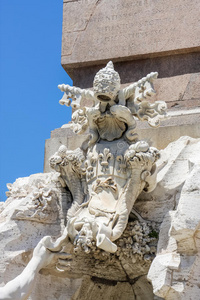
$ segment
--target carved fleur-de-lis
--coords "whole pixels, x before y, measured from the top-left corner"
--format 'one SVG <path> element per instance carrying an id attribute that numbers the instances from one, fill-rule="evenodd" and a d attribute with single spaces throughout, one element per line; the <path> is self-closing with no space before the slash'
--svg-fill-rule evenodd
<path id="1" fill-rule="evenodd" d="M 119 168 L 117 170 L 118 173 L 122 173 L 125 174 L 126 172 L 126 163 L 124 157 L 125 156 L 120 155 L 118 156 L 116 157 L 118 158 L 116 158 L 119 163 Z"/>
<path id="2" fill-rule="evenodd" d="M 113 159 L 113 155 L 112 154 L 108 148 L 104 148 L 103 153 L 100 153 L 99 156 L 100 164 L 102 167 L 101 171 L 104 172 L 106 172 L 108 170 L 109 162 L 109 161 Z"/>
<path id="3" fill-rule="evenodd" d="M 94 168 L 96 161 L 96 159 L 92 153 L 89 153 L 87 157 L 87 159 L 85 163 L 86 170 L 87 172 L 87 178 L 90 179 L 94 176 Z"/>

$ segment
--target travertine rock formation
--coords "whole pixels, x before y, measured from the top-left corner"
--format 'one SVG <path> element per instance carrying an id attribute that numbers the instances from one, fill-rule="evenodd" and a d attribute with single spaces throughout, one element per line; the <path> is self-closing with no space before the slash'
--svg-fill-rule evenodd
<path id="1" fill-rule="evenodd" d="M 199 154 L 200 150 L 200 140 L 195 140 L 187 137 L 183 137 L 176 142 L 169 145 L 165 150 L 165 154 L 166 158 L 163 157 L 163 163 L 167 158 L 167 165 L 160 172 L 159 176 L 163 177 L 163 188 L 167 186 L 170 200 L 170 192 L 174 189 L 174 207 L 169 210 L 165 215 L 161 225 L 158 245 L 157 254 L 149 270 L 148 277 L 151 280 L 155 294 L 168 300 L 175 299 L 187 300 L 188 299 L 198 300 L 200 296 L 200 218 L 200 158 Z"/>

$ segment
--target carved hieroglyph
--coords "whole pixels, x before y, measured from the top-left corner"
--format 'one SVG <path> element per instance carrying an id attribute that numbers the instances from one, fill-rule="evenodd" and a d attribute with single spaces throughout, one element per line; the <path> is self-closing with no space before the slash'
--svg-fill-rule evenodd
<path id="1" fill-rule="evenodd" d="M 156 170 L 155 163 L 159 156 L 158 150 L 149 146 L 147 142 L 138 140 L 138 136 L 135 130 L 136 126 L 136 119 L 145 120 L 153 127 L 159 126 L 160 118 L 165 116 L 166 110 L 166 104 L 161 101 L 149 103 L 147 98 L 154 94 L 153 80 L 157 77 L 158 73 L 151 73 L 137 82 L 130 85 L 124 89 L 120 89 L 120 78 L 118 73 L 114 70 L 113 63 L 109 62 L 106 66 L 97 73 L 94 79 L 93 90 L 85 90 L 63 84 L 59 86 L 64 95 L 59 104 L 71 105 L 76 110 L 72 116 L 72 127 L 75 133 L 80 134 L 89 129 L 89 137 L 82 147 L 70 152 L 63 144 L 50 159 L 50 166 L 60 173 L 60 179 L 63 186 L 67 185 L 73 195 L 73 203 L 68 212 L 68 222 L 64 235 L 57 242 L 48 247 L 53 250 L 57 249 L 69 239 L 72 244 L 81 248 L 87 252 L 94 244 L 99 248 L 112 253 L 117 252 L 117 246 L 114 242 L 121 236 L 125 229 L 128 221 L 129 215 L 138 196 L 142 190 L 151 191 L 156 186 Z M 93 101 L 93 106 L 80 108 L 80 103 L 82 95 Z"/>

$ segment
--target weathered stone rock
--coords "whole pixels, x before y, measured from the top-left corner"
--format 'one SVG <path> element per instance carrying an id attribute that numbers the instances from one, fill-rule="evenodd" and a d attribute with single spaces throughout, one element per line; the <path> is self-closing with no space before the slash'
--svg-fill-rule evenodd
<path id="1" fill-rule="evenodd" d="M 170 198 L 170 190 L 174 189 L 174 205 L 164 217 L 161 227 L 157 252 L 157 255 L 152 264 L 147 277 L 152 281 L 155 294 L 166 299 L 177 299 L 186 300 L 191 298 L 197 300 L 200 292 L 199 288 L 200 282 L 199 264 L 200 262 L 199 257 L 200 249 L 199 245 L 200 209 L 200 172 L 200 160 L 198 154 L 200 150 L 200 142 L 186 137 L 182 137 L 177 144 L 173 143 L 166 148 L 166 155 L 168 152 L 168 168 L 163 167 L 159 175 L 164 179 L 163 184 L 169 188 L 169 202 Z"/>
<path id="2" fill-rule="evenodd" d="M 1 258 L 0 263 L 0 287 L 9 281 L 13 279 L 22 272 L 32 255 L 32 251 L 43 236 L 50 235 L 59 236 L 63 230 L 66 219 L 66 213 L 71 201 L 71 197 L 69 192 L 60 187 L 57 173 L 49 174 L 36 174 L 23 178 L 18 178 L 14 184 L 9 184 L 8 198 L 5 203 L 1 203 L 0 224 L 0 254 Z M 72 281 L 66 278 L 64 279 L 53 276 L 43 276 L 39 274 L 37 278 L 36 285 L 31 295 L 31 300 L 45 299 L 70 299 L 72 295 L 80 284 L 81 280 L 76 280 Z"/>
<path id="3" fill-rule="evenodd" d="M 108 281 L 100 279 L 94 277 L 90 278 L 86 277 L 83 281 L 81 286 L 72 298 L 71 300 L 82 300 L 86 299 L 91 300 L 95 299 L 98 300 L 105 300 L 109 299 L 122 300 L 152 300 L 153 298 L 152 288 L 148 281 L 147 281 L 145 276 L 142 276 L 134 282 L 129 282 L 117 281 L 119 282 L 112 281 Z"/>

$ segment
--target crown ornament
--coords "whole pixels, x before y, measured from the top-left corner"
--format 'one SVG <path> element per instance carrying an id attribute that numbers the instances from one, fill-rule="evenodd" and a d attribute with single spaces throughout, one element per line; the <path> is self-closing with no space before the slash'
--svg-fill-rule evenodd
<path id="1" fill-rule="evenodd" d="M 98 71 L 94 78 L 93 85 L 94 96 L 100 101 L 103 102 L 108 102 L 115 99 L 120 89 L 120 77 L 118 73 L 114 69 L 114 67 L 112 61 L 111 61 L 107 63 L 106 67 L 103 68 Z"/>

